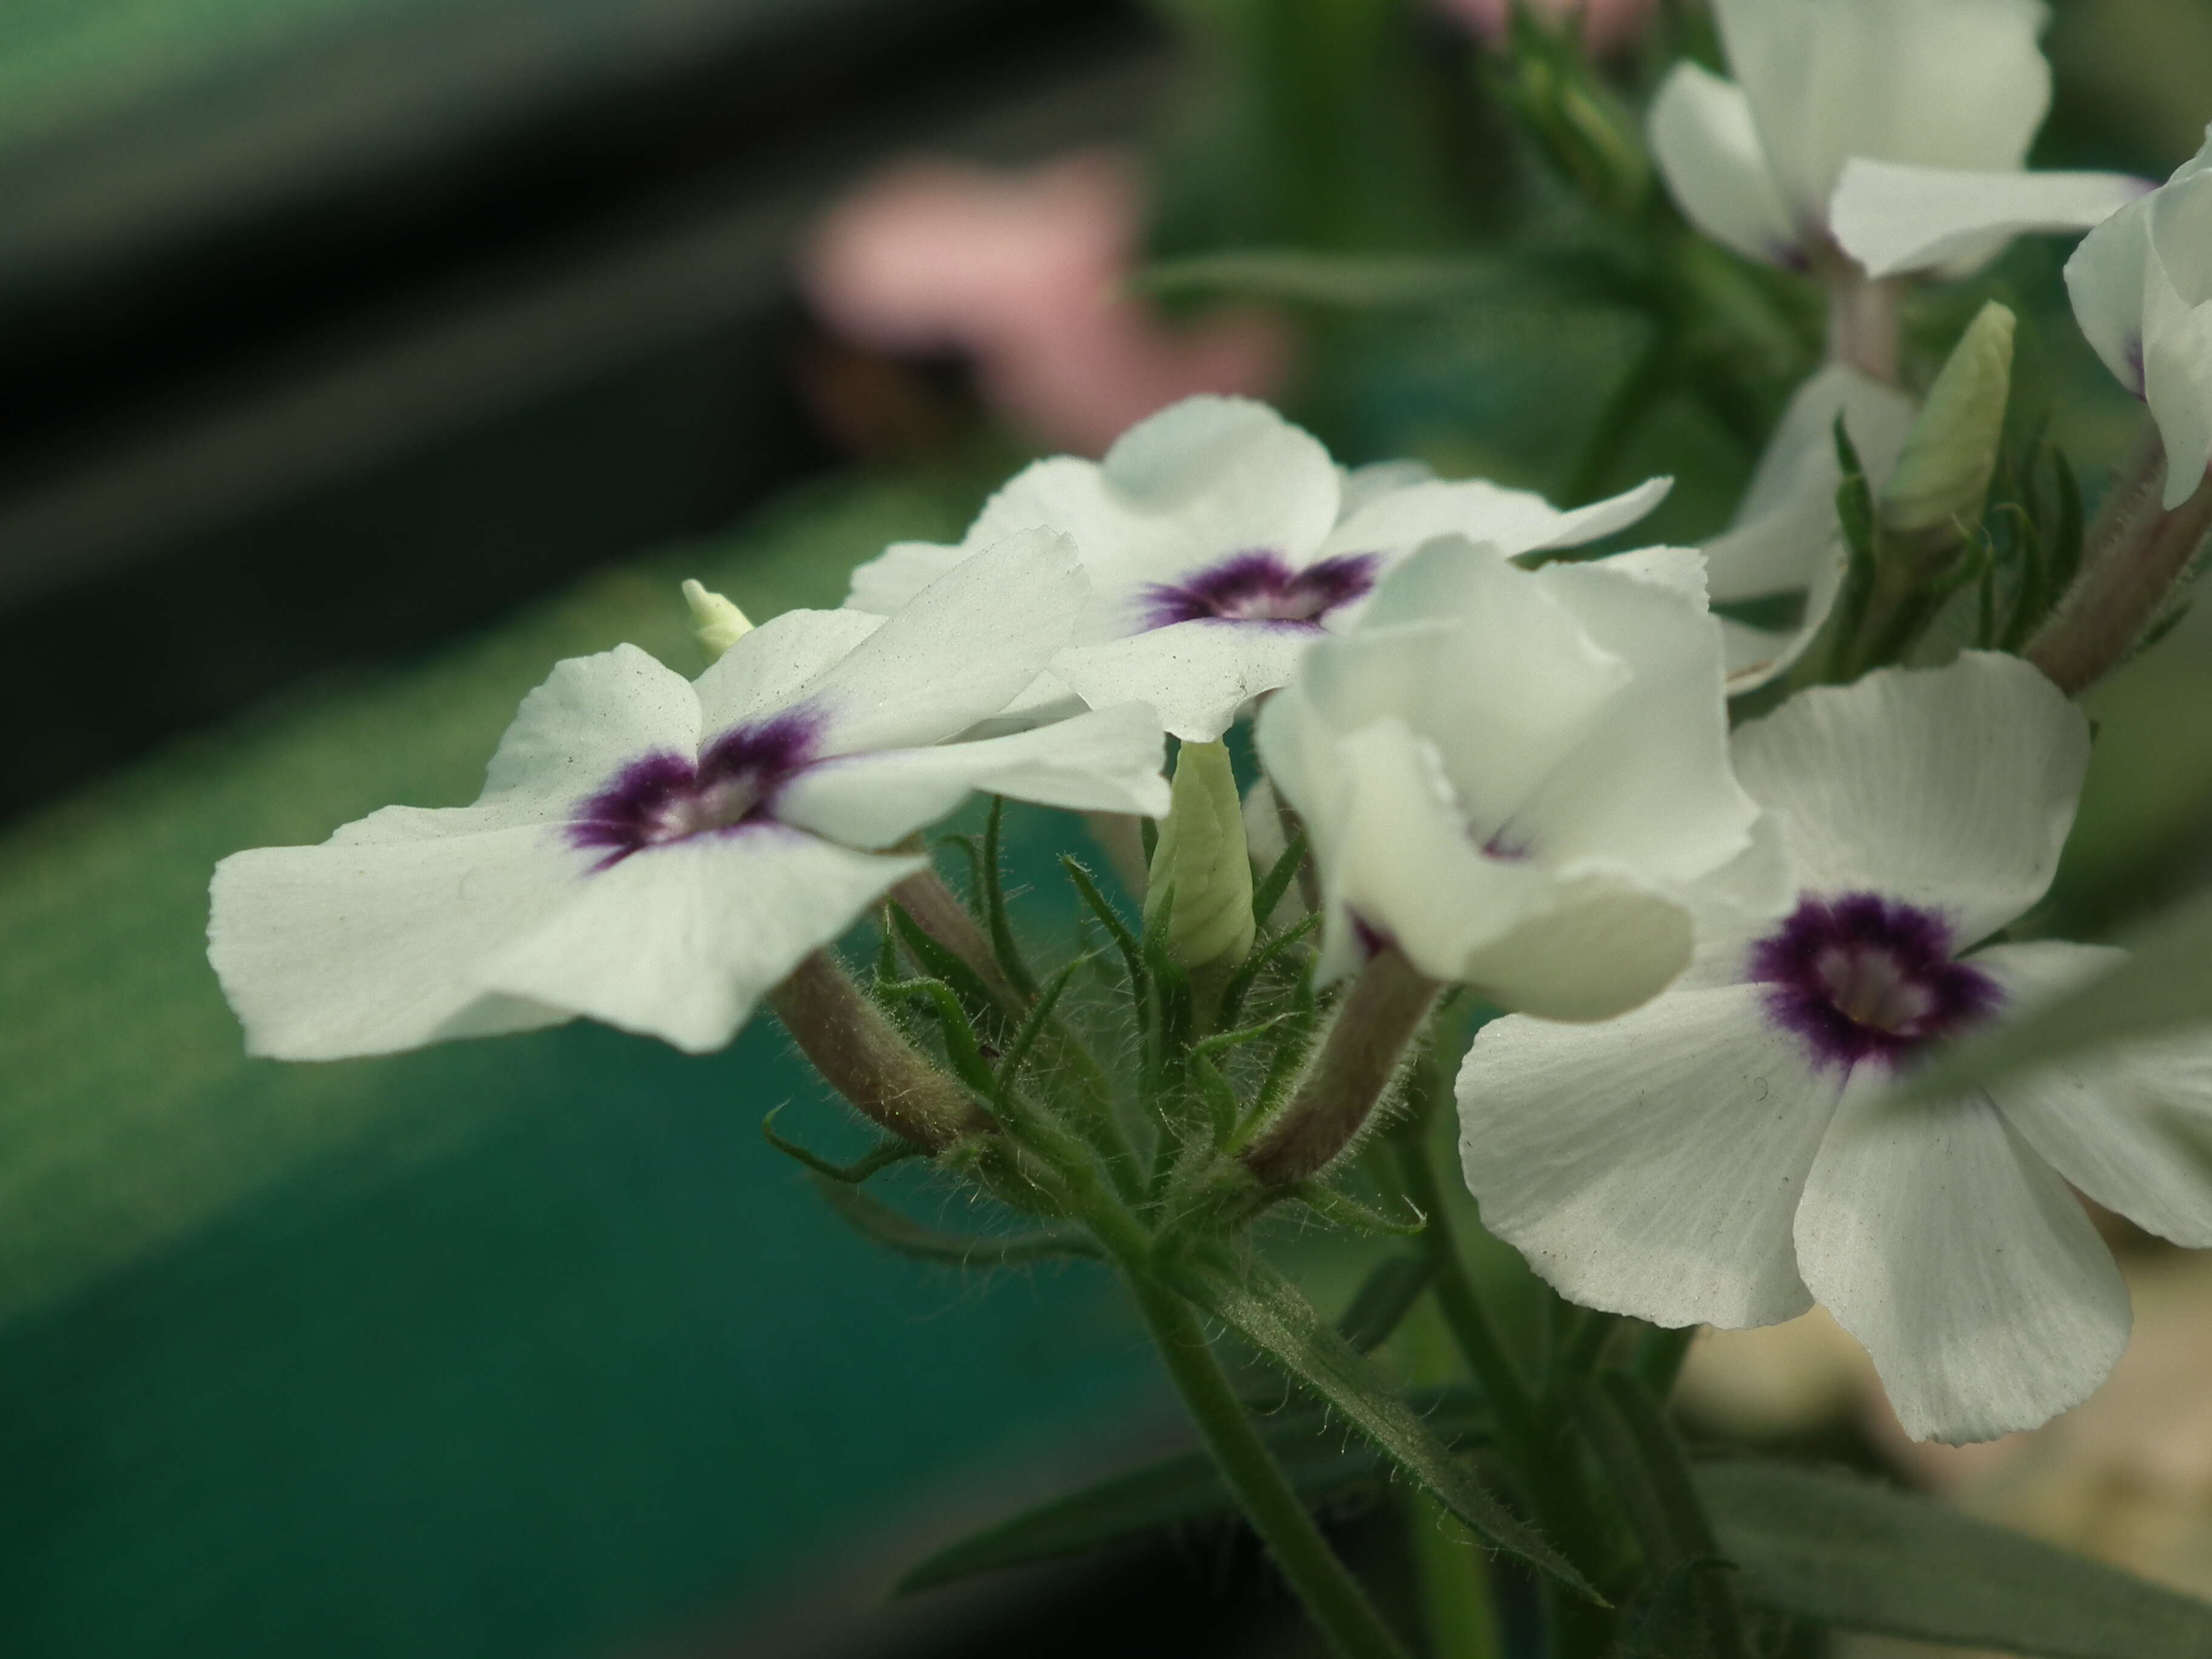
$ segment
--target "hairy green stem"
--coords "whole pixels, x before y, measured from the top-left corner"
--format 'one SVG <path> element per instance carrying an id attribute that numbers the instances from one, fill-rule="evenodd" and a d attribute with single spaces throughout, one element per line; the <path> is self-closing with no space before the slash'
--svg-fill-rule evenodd
<path id="1" fill-rule="evenodd" d="M 824 1079 L 865 1116 L 897 1137 L 933 1152 L 941 1151 L 963 1135 L 989 1130 L 992 1121 L 965 1089 L 915 1047 L 827 952 L 818 951 L 808 956 L 769 999 L 781 1024 Z"/>
<path id="2" fill-rule="evenodd" d="M 1130 1282 L 1140 1310 L 1172 1378 L 1232 1493 L 1309 1613 L 1342 1659 L 1407 1659 L 1405 1650 L 1322 1534 L 1231 1388 L 1190 1304 L 1145 1273 L 1131 1273 Z"/>

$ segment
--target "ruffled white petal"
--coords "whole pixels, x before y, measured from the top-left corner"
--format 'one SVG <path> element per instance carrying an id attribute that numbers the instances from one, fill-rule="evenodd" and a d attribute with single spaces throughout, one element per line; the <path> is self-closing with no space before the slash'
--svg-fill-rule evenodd
<path id="1" fill-rule="evenodd" d="M 2065 264 L 2063 274 L 2078 325 L 2094 349 L 2122 385 L 2139 397 L 2143 393 L 2143 340 L 2146 280 L 2150 252 L 2150 204 L 2144 201 L 2120 210 L 2084 237 Z"/>
<path id="2" fill-rule="evenodd" d="M 1734 779 L 1729 754 L 1719 633 L 1699 598 L 1605 563 L 1549 566 L 1533 579 L 1574 618 L 1586 640 L 1627 666 L 1632 678 L 1589 732 L 1513 814 L 1508 837 L 1540 848 L 1547 861 L 1566 872 L 1583 860 L 1626 864 L 1650 881 L 1685 884 L 1723 866 L 1747 848 L 1759 810 Z M 1697 568 L 1697 555 L 1675 550 L 1675 561 Z"/>
<path id="3" fill-rule="evenodd" d="M 1339 472 L 1319 442 L 1262 404 L 1238 398 L 1197 396 L 1172 405 L 1123 434 L 1100 465 L 1064 457 L 1037 463 L 1018 474 L 988 502 L 966 538 L 969 546 L 986 545 L 1005 535 L 1042 526 L 1073 536 L 1103 598 L 1141 583 L 1165 580 L 1240 552 L 1270 549 L 1297 562 L 1326 537 L 1339 515 Z"/>
<path id="4" fill-rule="evenodd" d="M 844 607 L 887 616 L 897 611 L 930 584 L 979 549 L 980 545 L 901 542 L 890 544 L 881 555 L 853 570 Z"/>
<path id="5" fill-rule="evenodd" d="M 1072 540 L 1052 532 L 1032 530 L 1010 535 L 956 565 L 810 684 L 808 697 L 830 715 L 823 752 L 836 754 L 924 745 L 950 737 L 1001 712 L 1033 683 L 1066 641 L 1090 591 Z"/>
<path id="6" fill-rule="evenodd" d="M 394 1052 L 448 1038 L 536 1029 L 569 1018 L 568 1009 L 495 992 L 475 971 L 486 956 L 551 915 L 587 881 L 592 857 L 568 847 L 557 826 L 541 823 L 440 833 L 474 809 L 434 813 L 394 808 L 354 824 L 322 847 L 262 848 L 231 855 L 217 866 L 211 890 L 210 955 L 228 1000 L 243 1024 L 249 1053 L 284 1060 L 325 1060 Z"/>
<path id="7" fill-rule="evenodd" d="M 1648 132 L 1653 153 L 1670 191 L 1686 216 L 1709 236 L 1748 258 L 1775 264 L 1796 264 L 1799 227 L 1768 166 L 1744 90 L 1686 61 L 1676 66 L 1660 88 L 1649 116 Z"/>
<path id="8" fill-rule="evenodd" d="M 2212 459 L 2212 173 L 2200 173 L 2163 187 L 2150 201 L 2150 248 L 2146 270 L 2143 358 L 2145 396 L 2165 445 L 2168 466 L 2164 505 L 2171 512 L 2195 492 Z"/>
<path id="9" fill-rule="evenodd" d="M 1861 159 L 1846 162 L 1830 207 L 1830 224 L 1838 243 L 1875 278 L 1984 258 L 2018 234 L 2088 230 L 2151 190 L 2150 182 L 2124 174 L 2097 173 L 1966 172 Z"/>
<path id="10" fill-rule="evenodd" d="M 1837 1103 L 1838 1086 L 1810 1072 L 1797 1044 L 1767 1022 L 1759 987 L 1740 985 L 1668 994 L 1601 1026 L 1562 1026 L 1514 1016 L 1482 1029 L 1458 1078 L 1463 1168 L 1488 1230 L 1516 1246 L 1537 1272 L 1573 1302 L 1674 1327 L 1703 1322 L 1732 1328 L 1776 1322 L 1806 1310 L 1812 1300 L 1796 1271 L 1791 1225 L 1799 1196 Z"/>
<path id="11" fill-rule="evenodd" d="M 1660 477 L 1583 507 L 1562 512 L 1533 492 L 1510 489 L 1481 480 L 1417 483 L 1382 494 L 1340 524 L 1315 556 L 1352 553 L 1407 554 L 1437 537 L 1455 536 L 1510 556 L 1591 542 L 1636 522 L 1656 507 L 1672 488 L 1672 478 Z"/>
<path id="12" fill-rule="evenodd" d="M 1607 1021 L 1650 1000 L 1675 981 L 1692 959 L 1696 915 L 1677 892 L 1656 890 L 1634 874 L 1593 872 L 1551 880 L 1542 910 L 1526 915 L 1493 940 L 1468 952 L 1458 977 L 1498 1004 L 1547 1020 L 1577 1022 Z"/>
<path id="13" fill-rule="evenodd" d="M 739 637 L 696 679 L 695 688 L 701 732 L 710 738 L 740 724 L 765 718 L 799 702 L 863 642 L 885 624 L 883 617 L 850 609 L 835 611 L 797 610 L 783 613 Z"/>
<path id="14" fill-rule="evenodd" d="M 2110 1371 L 2125 1345 L 2130 1320 L 2127 1293 L 2111 1255 L 2066 1185 L 1984 1097 L 1899 1108 L 1888 1103 L 1885 1081 L 1862 1067 L 1851 1082 L 1806 1185 L 1794 1228 L 1800 1269 L 1813 1293 L 1869 1352 L 1902 1425 L 1912 1437 L 1964 1443 L 2034 1426 L 2086 1399 Z"/>
<path id="15" fill-rule="evenodd" d="M 1735 738 L 1735 775 L 1753 798 L 1780 818 L 1805 891 L 1821 896 L 1869 890 L 1944 914 L 1960 946 L 1980 939 L 2029 908 L 2046 890 L 2073 816 L 2090 747 L 2086 717 L 2035 670 L 2016 658 L 1977 651 L 1937 670 L 1881 670 L 1846 688 L 1816 688 L 1793 697 L 1774 714 L 1740 728 Z"/>
<path id="16" fill-rule="evenodd" d="M 2212 1034 L 2196 1032 L 2173 1041 L 2127 1044 L 2112 1052 L 2087 1054 L 2002 1081 L 1991 1091 L 1998 1108 L 2032 1146 L 2081 1192 L 2161 1237 L 2195 1249 L 2212 1246 Z M 1972 957 L 1972 965 L 1996 978 L 2007 992 L 2008 1018 L 2033 1018 L 2035 1006 L 2114 967 L 2125 953 L 2109 947 L 2039 942 L 1991 947 Z"/>
<path id="17" fill-rule="evenodd" d="M 955 811 L 971 792 L 984 791 L 1046 805 L 1162 817 L 1168 807 L 1168 784 L 1161 774 L 1164 746 L 1160 723 L 1146 704 L 1123 704 L 1027 732 L 982 740 L 854 756 L 810 768 L 779 794 L 775 810 L 777 819 L 854 848 L 884 848 Z"/>
<path id="18" fill-rule="evenodd" d="M 1054 659 L 1052 673 L 1095 708 L 1139 700 L 1153 705 L 1164 728 L 1186 741 L 1212 741 L 1220 737 L 1250 699 L 1287 683 L 1305 652 L 1323 636 L 1318 629 L 1304 625 L 1200 618 L 1098 644 L 1073 647 Z"/>
<path id="19" fill-rule="evenodd" d="M 1340 470 L 1339 523 L 1345 521 L 1384 495 L 1411 485 L 1436 481 L 1437 474 L 1426 463 L 1412 459 L 1397 459 Z"/>
<path id="20" fill-rule="evenodd" d="M 2051 74 L 2037 42 L 2048 15 L 2039 0 L 1717 0 L 1717 11 L 1732 70 L 1747 94 L 1764 152 L 1784 198 L 1804 222 L 1821 222 L 1844 161 L 1854 156 L 1951 169 L 2017 170 L 2050 103 Z"/>
<path id="21" fill-rule="evenodd" d="M 707 1052 L 726 1044 L 763 997 L 811 952 L 832 942 L 897 881 L 927 866 L 923 859 L 860 854 L 780 824 L 757 823 L 731 833 L 702 835 L 638 853 L 589 878 L 563 906 L 480 963 L 479 977 L 491 989 L 666 1041 L 688 1052 Z"/>
<path id="22" fill-rule="evenodd" d="M 701 734 L 700 703 L 689 681 L 634 646 L 625 644 L 593 656 L 562 660 L 545 682 L 526 696 L 488 768 L 484 791 L 465 820 L 449 813 L 436 813 L 440 835 L 482 830 L 564 816 L 570 805 L 604 787 L 624 765 L 643 755 L 658 751 L 693 755 Z M 335 841 L 349 840 L 386 817 L 386 813 L 337 831 Z M 381 830 L 364 838 L 388 839 Z"/>

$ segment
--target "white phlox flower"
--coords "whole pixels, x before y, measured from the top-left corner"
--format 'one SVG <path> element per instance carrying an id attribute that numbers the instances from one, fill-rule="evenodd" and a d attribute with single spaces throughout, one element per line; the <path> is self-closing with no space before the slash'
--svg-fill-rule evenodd
<path id="1" fill-rule="evenodd" d="M 1696 552 L 1666 548 L 1528 572 L 1493 549 L 1449 537 L 1429 544 L 1387 578 L 1348 635 L 1318 642 L 1258 716 L 1258 750 L 1274 788 L 1301 816 L 1312 842 L 1324 905 L 1321 978 L 1340 976 L 1386 942 L 1431 977 L 1470 984 L 1503 1005 L 1564 1019 L 1602 1019 L 1649 999 L 1685 968 L 1701 917 L 1715 912 L 1773 915 L 1790 890 L 1771 837 L 1757 833 L 1758 811 L 1729 772 L 1718 630 L 1706 611 Z"/>
<path id="2" fill-rule="evenodd" d="M 2114 175 L 2025 174 L 2024 156 L 2051 103 L 2051 70 L 2037 43 L 2049 15 L 2040 0 L 1715 0 L 1733 81 L 1685 62 L 1663 83 L 1650 113 L 1649 135 L 1656 161 L 1682 211 L 1709 236 L 1757 260 L 1804 270 L 1830 258 L 1832 199 L 1848 164 L 1850 194 L 1832 224 L 1835 236 L 1877 275 L 1925 267 L 1972 268 L 2024 228 L 2086 228 L 2141 187 Z"/>
<path id="3" fill-rule="evenodd" d="M 1821 368 L 1796 392 L 1764 453 L 1731 528 L 1705 546 L 1709 598 L 1722 627 L 1729 693 L 1747 692 L 1785 672 L 1797 660 L 1832 612 L 1849 565 L 1836 500 L 1843 476 L 1833 431 L 1839 416 L 1872 488 L 1878 493 L 1896 464 L 1917 411 L 1913 400 L 1843 364 Z"/>
<path id="4" fill-rule="evenodd" d="M 1349 624 L 1387 569 L 1436 535 L 1459 533 L 1514 554 L 1585 544 L 1634 522 L 1662 499 L 1672 481 L 1659 478 L 1606 501 L 1562 513 L 1534 494 L 1479 481 L 1443 482 L 1403 463 L 1343 472 L 1315 439 L 1261 403 L 1200 396 L 1174 404 L 1123 434 L 1101 464 L 1068 456 L 1038 461 L 1016 476 L 988 502 L 961 544 L 899 544 L 854 573 L 848 605 L 873 612 L 895 610 L 925 582 L 1014 531 L 1043 526 L 1073 536 L 1092 582 L 1091 601 L 1068 647 L 1052 659 L 1051 678 L 1024 697 L 1020 710 L 1055 712 L 1070 694 L 1094 708 L 1135 699 L 1153 704 L 1169 732 L 1194 742 L 1217 739 L 1249 700 L 1285 683 L 1309 644 Z"/>
<path id="5" fill-rule="evenodd" d="M 2152 194 L 2119 210 L 2082 240 L 2064 270 L 2077 320 L 2093 347 L 2121 382 L 2146 402 L 2164 441 L 2168 466 L 2164 505 L 2171 511 L 2193 494 L 2212 459 L 2212 128 L 2206 144 Z"/>
<path id="6" fill-rule="evenodd" d="M 471 807 L 387 808 L 342 829 L 321 846 L 253 849 L 224 860 L 213 879 L 210 955 L 254 1054 L 325 1060 L 550 1025 L 581 1014 L 701 1052 L 727 1042 L 763 995 L 926 860 L 881 852 L 951 811 L 975 789 L 1071 808 L 1161 815 L 1167 806 L 1162 730 L 1150 708 L 1125 705 L 1014 737 L 955 742 L 1029 684 L 1076 621 L 1087 585 L 1067 539 L 1036 532 L 1013 537 L 927 586 L 895 618 L 845 611 L 793 611 L 743 635 L 694 683 L 631 646 L 564 662 L 520 705 Z"/>
<path id="7" fill-rule="evenodd" d="M 2199 1151 L 2212 1131 L 2212 1042 L 2138 1046 L 1927 1106 L 1893 1103 L 1893 1078 L 1923 1044 L 2014 1013 L 2110 965 L 2112 951 L 2059 943 L 1979 945 L 2044 895 L 2069 828 L 2090 746 L 2086 717 L 2029 665 L 1978 652 L 1937 670 L 1883 670 L 1848 688 L 1809 690 L 1735 736 L 1736 775 L 1778 823 L 1795 860 L 1799 894 L 1778 925 L 1713 932 L 1676 988 L 1615 1023 L 1577 1028 L 1509 1017 L 1480 1033 L 1458 1079 L 1464 1170 L 1487 1224 L 1571 1300 L 1672 1326 L 1749 1327 L 1787 1320 L 1819 1301 L 1867 1348 L 1910 1435 L 1967 1442 L 2034 1425 L 2087 1398 L 2115 1364 L 2130 1328 L 2129 1300 L 2112 1256 L 2066 1184 L 2181 1244 L 2212 1245 L 2212 1170 Z"/>

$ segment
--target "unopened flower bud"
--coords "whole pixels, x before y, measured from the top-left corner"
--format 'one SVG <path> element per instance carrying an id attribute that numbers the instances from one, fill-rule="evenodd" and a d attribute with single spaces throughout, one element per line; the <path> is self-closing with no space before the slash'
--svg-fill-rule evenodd
<path id="1" fill-rule="evenodd" d="M 725 596 L 708 589 L 695 579 L 686 579 L 682 585 L 682 592 L 692 615 L 695 635 L 711 658 L 717 658 L 755 627 L 740 609 Z"/>
<path id="2" fill-rule="evenodd" d="M 1907 538 L 1940 538 L 1948 542 L 1980 520 L 1997 459 L 2009 390 L 2015 321 L 2013 312 L 1994 301 L 1986 305 L 1966 331 L 1929 390 L 1923 407 L 1880 500 L 1880 518 L 1884 531 Z"/>
<path id="3" fill-rule="evenodd" d="M 1173 890 L 1173 908 L 1168 923 L 1167 950 L 1171 959 L 1188 970 L 1234 966 L 1249 956 L 1255 939 L 1251 872 L 1241 803 L 1228 751 L 1222 742 L 1182 743 L 1173 778 L 1170 811 L 1161 824 L 1151 867 L 1146 909 L 1148 921 Z"/>

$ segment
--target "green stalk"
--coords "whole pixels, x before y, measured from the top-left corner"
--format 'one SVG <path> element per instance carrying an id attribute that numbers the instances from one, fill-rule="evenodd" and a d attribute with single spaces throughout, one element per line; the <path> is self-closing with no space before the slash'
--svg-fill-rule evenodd
<path id="1" fill-rule="evenodd" d="M 1147 1326 L 1176 1385 L 1231 1490 L 1297 1595 L 1341 1659 L 1407 1659 L 1406 1650 L 1330 1547 L 1268 1449 L 1212 1353 L 1198 1316 L 1187 1302 L 1146 1274 L 1132 1272 L 1129 1282 Z"/>

